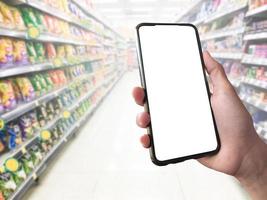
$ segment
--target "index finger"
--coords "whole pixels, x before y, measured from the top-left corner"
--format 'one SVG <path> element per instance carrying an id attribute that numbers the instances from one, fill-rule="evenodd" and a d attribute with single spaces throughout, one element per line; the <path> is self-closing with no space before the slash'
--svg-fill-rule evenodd
<path id="1" fill-rule="evenodd" d="M 133 97 L 135 101 L 138 105 L 143 106 L 145 101 L 145 96 L 144 89 L 140 87 L 135 87 L 132 92 Z"/>

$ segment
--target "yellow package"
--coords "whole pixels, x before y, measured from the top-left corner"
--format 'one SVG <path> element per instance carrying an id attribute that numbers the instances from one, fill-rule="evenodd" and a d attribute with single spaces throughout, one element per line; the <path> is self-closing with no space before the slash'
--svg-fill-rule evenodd
<path id="1" fill-rule="evenodd" d="M 16 29 L 21 30 L 25 30 L 26 28 L 20 12 L 18 9 L 13 7 L 13 8 L 10 9 L 12 13 L 14 21 L 15 27 Z"/>
<path id="2" fill-rule="evenodd" d="M 9 6 L 4 3 L 0 1 L 0 11 L 3 17 L 3 23 L 6 27 L 10 28 L 14 28 L 15 24 L 14 26 L 14 21 L 12 13 Z"/>

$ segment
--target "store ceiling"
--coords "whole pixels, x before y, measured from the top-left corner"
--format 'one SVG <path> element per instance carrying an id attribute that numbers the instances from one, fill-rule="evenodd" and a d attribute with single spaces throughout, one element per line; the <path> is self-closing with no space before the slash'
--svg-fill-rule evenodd
<path id="1" fill-rule="evenodd" d="M 112 26 L 126 26 L 130 28 L 134 27 L 137 24 L 141 22 L 172 22 L 185 10 L 196 0 L 94 0 L 94 5 L 97 10 L 101 15 L 105 17 L 107 21 L 112 22 Z"/>

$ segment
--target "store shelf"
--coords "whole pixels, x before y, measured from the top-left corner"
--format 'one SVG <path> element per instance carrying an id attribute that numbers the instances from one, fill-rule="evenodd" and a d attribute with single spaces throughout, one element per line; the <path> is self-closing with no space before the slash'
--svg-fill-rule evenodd
<path id="1" fill-rule="evenodd" d="M 251 10 L 250 10 L 246 13 L 246 17 L 258 17 L 259 15 L 263 15 L 267 13 L 267 5 L 262 6 Z"/>
<path id="2" fill-rule="evenodd" d="M 86 121 L 101 103 L 106 96 L 114 86 L 120 78 L 119 78 L 111 84 L 111 85 L 106 91 L 96 104 L 91 107 L 85 114 L 82 118 L 77 121 L 68 131 L 68 132 L 64 134 L 57 144 L 47 153 L 43 159 L 39 164 L 20 186 L 17 189 L 10 198 L 10 200 L 15 200 L 21 198 L 23 195 L 27 190 L 35 181 L 41 174 L 44 171 L 41 169 L 45 168 L 49 161 L 51 157 L 53 157 L 64 143 L 68 142 L 68 138 L 81 128 L 85 123 Z"/>
<path id="3" fill-rule="evenodd" d="M 208 33 L 204 35 L 201 36 L 201 41 L 204 41 L 214 39 L 225 37 L 232 36 L 234 37 L 238 35 L 239 34 L 240 34 L 244 33 L 245 29 L 246 28 L 243 27 L 234 29 L 226 30 L 222 30 L 214 32 Z"/>
<path id="4" fill-rule="evenodd" d="M 3 36 L 18 38 L 26 40 L 34 40 L 44 42 L 65 43 L 63 44 L 85 45 L 87 45 L 87 42 L 81 41 L 77 41 L 75 40 L 62 37 L 49 34 L 43 33 L 37 38 L 36 39 L 32 39 L 28 37 L 26 29 L 25 31 L 21 31 L 8 29 L 1 27 L 0 28 L 0 35 Z"/>
<path id="5" fill-rule="evenodd" d="M 260 124 L 255 124 L 254 122 L 254 126 L 256 130 L 256 131 L 262 139 L 266 142 L 267 142 L 267 130 L 264 126 Z"/>
<path id="6" fill-rule="evenodd" d="M 46 94 L 28 103 L 26 103 L 19 105 L 14 109 L 8 112 L 1 115 L 0 118 L 1 119 L 2 119 L 7 123 L 15 119 L 24 114 L 37 107 L 41 104 L 50 100 L 56 97 L 66 89 L 72 84 L 77 81 L 78 81 L 93 75 L 89 74 L 91 75 L 85 75 L 60 88 Z"/>
<path id="7" fill-rule="evenodd" d="M 246 41 L 253 40 L 267 40 L 267 32 L 260 32 L 258 33 L 253 33 L 247 34 L 244 36 L 244 40 Z"/>
<path id="8" fill-rule="evenodd" d="M 266 103 L 262 103 L 260 100 L 254 99 L 249 96 L 248 96 L 241 94 L 240 97 L 240 99 L 244 101 L 244 102 L 249 104 L 263 111 L 267 112 L 267 105 Z"/>
<path id="9" fill-rule="evenodd" d="M 42 71 L 46 70 L 51 69 L 53 68 L 53 64 L 50 62 L 46 62 L 44 63 L 36 64 L 32 65 L 22 66 L 13 67 L 5 68 L 0 69 L 0 78 L 10 77 L 11 76 L 15 76 L 23 74 L 35 72 Z"/>
<path id="10" fill-rule="evenodd" d="M 238 88 L 240 86 L 241 82 L 241 78 L 232 78 L 228 77 L 228 79 L 232 85 L 236 88 Z"/>
<path id="11" fill-rule="evenodd" d="M 94 19 L 103 25 L 110 30 L 121 39 L 124 39 L 123 36 L 121 36 L 118 32 L 117 33 L 114 29 L 101 19 L 101 17 L 96 14 L 92 9 L 90 9 L 85 5 L 79 1 L 77 0 L 72 0 L 73 2 L 87 14 Z"/>
<path id="12" fill-rule="evenodd" d="M 176 22 L 181 22 L 183 18 L 191 13 L 196 9 L 199 8 L 200 4 L 201 4 L 206 0 L 195 0 L 194 3 L 195 4 L 193 4 L 187 9 L 183 12 L 182 13 L 177 19 Z"/>
<path id="13" fill-rule="evenodd" d="M 236 12 L 238 12 L 247 7 L 247 3 L 243 4 L 230 8 L 232 9 L 221 11 L 222 12 L 217 12 L 208 17 L 208 19 L 203 22 L 205 23 L 210 23 L 223 17 L 230 17 L 234 15 L 235 15 Z"/>
<path id="14" fill-rule="evenodd" d="M 253 55 L 248 54 L 244 54 L 244 55 L 241 62 L 244 64 L 249 64 L 258 65 L 267 66 L 267 58 L 264 58 L 256 57 Z"/>
<path id="15" fill-rule="evenodd" d="M 246 77 L 242 78 L 242 82 L 246 84 L 258 87 L 262 89 L 263 89 L 267 90 L 267 82 L 254 79 L 246 78 L 244 78 Z"/>
<path id="16" fill-rule="evenodd" d="M 216 58 L 223 59 L 239 60 L 241 60 L 243 55 L 242 53 L 238 52 L 230 53 L 232 52 L 211 52 L 211 55 Z"/>

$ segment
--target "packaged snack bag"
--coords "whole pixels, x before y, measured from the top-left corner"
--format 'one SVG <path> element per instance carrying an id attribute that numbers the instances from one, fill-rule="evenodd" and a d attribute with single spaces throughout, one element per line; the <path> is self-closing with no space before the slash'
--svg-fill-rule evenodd
<path id="1" fill-rule="evenodd" d="M 48 31 L 47 30 L 47 26 L 44 16 L 41 12 L 37 10 L 33 10 L 34 15 L 36 19 L 36 21 L 40 30 L 44 32 Z"/>
<path id="2" fill-rule="evenodd" d="M 14 23 L 15 25 L 11 10 L 10 11 L 10 7 L 1 1 L 0 2 L 0 10 L 1 14 L 3 17 L 3 22 L 5 27 L 8 28 L 14 28 Z"/>
<path id="3" fill-rule="evenodd" d="M 17 120 L 16 120 L 14 121 L 13 121 L 8 124 L 6 130 L 7 128 L 7 131 L 13 132 L 15 136 L 15 146 L 20 145 L 21 145 L 23 141 L 22 140 L 22 132 L 20 128 L 19 124 Z"/>
<path id="4" fill-rule="evenodd" d="M 51 101 L 47 103 L 46 108 L 46 112 L 48 116 L 48 119 L 51 120 L 54 118 L 55 114 L 54 105 L 53 107 L 53 102 Z"/>
<path id="5" fill-rule="evenodd" d="M 15 79 L 12 79 L 12 86 L 14 91 L 15 97 L 17 104 L 19 104 L 23 103 L 24 100 L 21 92 L 19 87 L 16 82 Z"/>
<path id="6" fill-rule="evenodd" d="M 64 45 L 59 45 L 56 47 L 57 57 L 61 58 L 65 58 L 66 54 L 65 47 Z"/>
<path id="7" fill-rule="evenodd" d="M 42 89 L 43 92 L 47 92 L 48 88 L 47 83 L 43 75 L 44 74 L 38 74 L 38 79 L 41 85 Z"/>
<path id="8" fill-rule="evenodd" d="M 37 55 L 37 58 L 39 62 L 44 62 L 45 60 L 45 49 L 43 44 L 39 42 L 35 42 L 34 44 L 34 48 Z"/>
<path id="9" fill-rule="evenodd" d="M 42 105 L 40 106 L 36 109 L 38 122 L 39 122 L 40 126 L 41 127 L 45 126 L 45 125 L 48 120 L 48 116 L 46 110 L 45 105 Z"/>
<path id="10" fill-rule="evenodd" d="M 36 74 L 31 76 L 30 75 L 30 80 L 35 92 L 36 97 L 37 96 L 40 96 L 43 92 L 41 84 L 39 80 L 39 76 Z"/>
<path id="11" fill-rule="evenodd" d="M 52 17 L 49 15 L 45 14 L 44 16 L 47 26 L 48 32 L 51 33 L 55 33 L 55 26 L 54 22 L 53 17 Z"/>
<path id="12" fill-rule="evenodd" d="M 46 87 L 47 85 L 46 90 L 51 91 L 54 87 L 53 82 L 51 78 L 48 73 L 44 73 L 43 76 L 46 82 Z"/>
<path id="13" fill-rule="evenodd" d="M 34 111 L 36 110 L 32 111 L 28 114 L 31 121 L 31 125 L 33 130 L 33 132 L 37 132 L 40 128 L 40 126 L 38 120 L 36 111 Z"/>
<path id="14" fill-rule="evenodd" d="M 34 167 L 34 163 L 30 153 L 28 152 L 27 152 L 20 158 L 20 162 L 21 162 L 23 167 L 26 174 L 28 175 L 33 171 Z"/>
<path id="15" fill-rule="evenodd" d="M 7 144 L 7 136 L 5 132 L 5 130 L 0 130 L 0 153 L 4 152 L 6 150 Z"/>
<path id="16" fill-rule="evenodd" d="M 25 172 L 23 167 L 21 163 L 20 166 L 18 170 L 19 171 L 17 171 L 13 173 L 11 173 L 14 180 L 17 186 L 21 185 L 25 180 L 26 180 L 27 176 L 26 172 Z"/>
<path id="17" fill-rule="evenodd" d="M 37 54 L 34 47 L 33 42 L 27 42 L 26 44 L 28 57 L 30 62 L 33 63 L 34 63 L 38 60 L 37 58 Z"/>
<path id="18" fill-rule="evenodd" d="M 20 128 L 22 132 L 22 139 L 25 140 L 32 137 L 34 133 L 33 128 L 31 123 L 31 119 L 27 114 L 19 118 L 19 122 Z"/>
<path id="19" fill-rule="evenodd" d="M 17 187 L 17 186 L 11 174 L 12 173 L 6 172 L 0 172 L 0 185 L 1 191 L 5 199 L 8 199 L 16 189 Z"/>
<path id="20" fill-rule="evenodd" d="M 15 98 L 15 94 L 12 86 L 12 82 L 9 80 L 0 80 L 0 96 L 2 100 L 2 104 L 4 108 L 5 112 L 6 111 L 12 110 L 15 107 L 17 103 Z"/>
<path id="21" fill-rule="evenodd" d="M 36 166 L 40 163 L 43 158 L 43 154 L 40 146 L 38 145 L 40 144 L 36 144 L 34 145 L 30 148 L 29 152 L 32 158 L 34 166 Z"/>
<path id="22" fill-rule="evenodd" d="M 30 81 L 27 77 L 19 77 L 15 79 L 18 86 L 23 97 L 23 100 L 26 102 L 32 101 L 35 97 L 34 89 Z"/>
<path id="23" fill-rule="evenodd" d="M 15 29 L 21 30 L 25 30 L 26 28 L 24 22 L 22 18 L 22 16 L 20 12 L 17 8 L 13 7 L 9 9 L 11 10 L 13 17 L 14 21 Z"/>
<path id="24" fill-rule="evenodd" d="M 46 55 L 49 60 L 52 60 L 56 58 L 57 56 L 56 50 L 54 44 L 52 43 L 45 43 Z"/>
<path id="25" fill-rule="evenodd" d="M 22 17 L 26 26 L 29 28 L 34 27 L 39 28 L 39 26 L 37 20 L 35 16 L 32 8 L 26 7 L 21 7 L 21 11 Z"/>
<path id="26" fill-rule="evenodd" d="M 3 67 L 8 67 L 13 65 L 13 47 L 12 40 L 8 38 L 2 37 L 4 38 L 0 38 L 0 68 Z"/>
<path id="27" fill-rule="evenodd" d="M 13 51 L 14 61 L 15 65 L 24 65 L 30 63 L 28 62 L 28 58 L 27 51 L 25 41 L 21 40 L 14 40 L 13 43 Z"/>
<path id="28" fill-rule="evenodd" d="M 2 97 L 0 95 L 0 113 L 1 115 L 4 111 L 4 107 L 2 101 Z"/>

